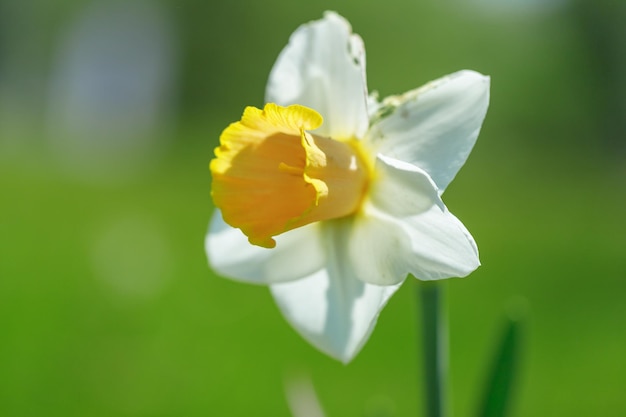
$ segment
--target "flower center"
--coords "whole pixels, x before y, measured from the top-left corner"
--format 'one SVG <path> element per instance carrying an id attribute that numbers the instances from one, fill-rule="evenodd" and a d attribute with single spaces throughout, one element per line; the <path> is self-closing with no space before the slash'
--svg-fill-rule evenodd
<path id="1" fill-rule="evenodd" d="M 224 130 L 220 138 L 220 144 L 210 165 L 213 178 L 212 195 L 216 206 L 221 209 L 225 223 L 242 230 L 252 244 L 268 248 L 276 246 L 273 236 L 313 222 L 338 218 L 352 214 L 359 208 L 367 189 L 371 171 L 357 139 L 342 141 L 321 137 L 308 132 L 322 125 L 322 117 L 317 111 L 298 105 L 283 107 L 270 103 L 262 110 L 247 106 L 241 120 L 232 124 Z"/>

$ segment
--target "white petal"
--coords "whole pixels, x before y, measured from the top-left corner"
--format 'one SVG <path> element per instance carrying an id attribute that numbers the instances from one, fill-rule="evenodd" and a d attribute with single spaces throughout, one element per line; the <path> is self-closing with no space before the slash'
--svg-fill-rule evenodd
<path id="1" fill-rule="evenodd" d="M 380 179 L 373 184 L 370 199 L 354 222 L 350 238 L 350 259 L 358 277 L 366 282 L 382 285 L 399 283 L 410 273 L 419 279 L 426 280 L 466 276 L 480 265 L 477 248 L 473 239 L 461 222 L 449 212 L 439 197 L 438 190 L 426 172 L 407 163 L 380 156 L 377 161 L 377 169 Z"/>
<path id="2" fill-rule="evenodd" d="M 346 225 L 333 224 L 325 231 L 329 256 L 327 267 L 302 280 L 271 286 L 271 291 L 280 309 L 290 324 L 308 341 L 322 351 L 346 364 L 357 354 L 369 337 L 375 326 L 378 316 L 390 297 L 400 286 L 379 286 L 365 283 L 356 276 L 345 252 Z"/>
<path id="3" fill-rule="evenodd" d="M 378 116 L 373 119 L 372 126 L 367 138 L 376 148 L 382 154 L 411 163 L 425 170 L 435 182 L 442 193 L 465 162 L 477 138 L 487 110 L 489 99 L 489 78 L 473 71 L 460 71 L 400 96 L 387 98 L 382 104 Z"/>
<path id="4" fill-rule="evenodd" d="M 271 249 L 262 248 L 249 243 L 247 237 L 238 229 L 233 228 L 224 222 L 220 210 L 215 210 L 208 233 L 205 240 L 205 247 L 210 264 L 213 270 L 224 276 L 237 280 L 260 284 L 268 284 L 296 280 L 309 275 L 323 267 L 325 260 L 325 256 L 319 234 L 319 227 L 314 224 L 292 230 L 275 237 L 277 243 L 275 248 Z"/>
<path id="5" fill-rule="evenodd" d="M 315 132 L 321 135 L 337 138 L 363 137 L 368 127 L 369 121 L 367 110 L 367 89 L 365 77 L 365 52 L 362 40 L 358 35 L 352 34 L 349 23 L 336 13 L 326 12 L 323 19 L 300 26 L 292 35 L 288 44 L 280 54 L 270 74 L 266 92 L 266 101 L 282 105 L 299 104 L 310 107 L 319 112 L 324 117 L 324 124 Z"/>

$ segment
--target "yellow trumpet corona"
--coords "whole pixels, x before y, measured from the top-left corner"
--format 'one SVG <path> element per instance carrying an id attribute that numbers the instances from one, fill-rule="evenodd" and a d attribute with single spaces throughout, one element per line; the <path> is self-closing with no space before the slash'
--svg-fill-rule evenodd
<path id="1" fill-rule="evenodd" d="M 314 110 L 298 105 L 284 107 L 268 102 L 263 110 L 253 107 L 247 107 L 240 121 L 233 123 L 224 130 L 210 166 L 213 178 L 212 195 L 216 206 L 221 209 L 225 222 L 233 227 L 241 229 L 252 244 L 271 249 L 276 245 L 273 237 L 282 233 L 313 222 L 343 217 L 357 211 L 366 192 L 372 170 L 360 149 L 361 143 L 355 139 L 336 140 L 315 135 L 310 132 L 323 124 L 322 116 Z"/>

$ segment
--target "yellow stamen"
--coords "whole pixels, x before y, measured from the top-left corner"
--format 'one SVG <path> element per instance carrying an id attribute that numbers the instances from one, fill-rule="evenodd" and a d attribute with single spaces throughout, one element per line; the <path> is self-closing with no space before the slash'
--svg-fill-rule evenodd
<path id="1" fill-rule="evenodd" d="M 252 244 L 269 248 L 276 246 L 273 237 L 287 231 L 313 222 L 341 217 L 354 213 L 360 205 L 368 183 L 369 171 L 355 140 L 339 141 L 314 135 L 306 131 L 317 129 L 322 123 L 322 117 L 312 109 L 297 105 L 283 107 L 270 103 L 262 110 L 252 107 L 246 107 L 241 121 L 232 124 L 224 130 L 220 138 L 220 145 L 215 151 L 216 158 L 211 161 L 210 168 L 213 176 L 212 195 L 216 206 L 220 208 L 225 221 L 233 227 L 240 228 Z"/>

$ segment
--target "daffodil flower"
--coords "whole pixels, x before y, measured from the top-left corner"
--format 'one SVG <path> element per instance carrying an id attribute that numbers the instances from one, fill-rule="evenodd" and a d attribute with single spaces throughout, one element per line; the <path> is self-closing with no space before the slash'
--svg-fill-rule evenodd
<path id="1" fill-rule="evenodd" d="M 346 363 L 352 359 L 370 336 L 381 310 L 410 273 L 423 281 L 466 276 L 479 266 L 478 249 L 470 233 L 442 202 L 441 195 L 466 160 L 476 140 L 489 103 L 489 78 L 472 71 L 460 71 L 398 96 L 389 97 L 380 102 L 368 94 L 365 75 L 365 50 L 360 36 L 351 33 L 350 24 L 337 14 L 328 11 L 322 19 L 301 26 L 295 31 L 270 73 L 264 109 L 246 108 L 241 120 L 225 128 L 210 166 L 213 177 L 212 194 L 216 208 L 205 243 L 211 267 L 223 276 L 252 283 L 269 285 L 273 297 L 286 319 L 305 339 L 324 352 Z"/>

